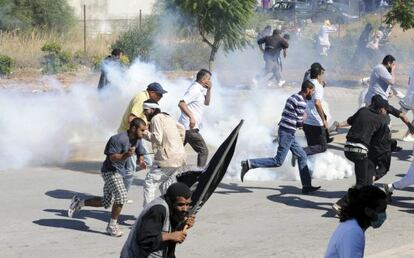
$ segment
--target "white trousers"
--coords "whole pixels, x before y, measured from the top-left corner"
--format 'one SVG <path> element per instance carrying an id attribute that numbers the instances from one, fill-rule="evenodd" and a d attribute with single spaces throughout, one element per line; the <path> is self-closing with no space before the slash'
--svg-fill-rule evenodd
<path id="1" fill-rule="evenodd" d="M 403 178 L 402 178 L 398 181 L 393 183 L 394 188 L 400 190 L 404 188 L 414 184 L 414 160 L 413 160 L 408 170 Z"/>
<path id="2" fill-rule="evenodd" d="M 167 188 L 173 183 L 177 182 L 176 181 L 175 177 L 171 177 L 178 168 L 161 168 L 152 166 L 146 176 L 144 183 L 144 198 L 143 207 L 159 196 L 166 193 Z"/>

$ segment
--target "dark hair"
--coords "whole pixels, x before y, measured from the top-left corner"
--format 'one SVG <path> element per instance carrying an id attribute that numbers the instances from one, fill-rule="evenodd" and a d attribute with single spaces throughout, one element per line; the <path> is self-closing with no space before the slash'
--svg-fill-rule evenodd
<path id="1" fill-rule="evenodd" d="M 316 79 L 317 77 L 317 76 L 321 75 L 324 70 L 323 70 L 321 66 L 318 67 L 316 66 L 310 69 L 310 78 L 312 79 Z"/>
<path id="2" fill-rule="evenodd" d="M 372 185 L 364 186 L 359 188 L 353 187 L 348 190 L 348 198 L 347 203 L 341 208 L 339 216 L 341 223 L 350 219 L 356 219 L 361 228 L 367 228 L 370 223 L 370 219 L 365 213 L 365 208 L 370 208 L 375 210 L 379 205 L 379 200 L 386 200 L 387 196 L 382 190 L 377 187 Z"/>
<path id="3" fill-rule="evenodd" d="M 119 55 L 124 53 L 123 50 L 120 49 L 120 48 L 116 48 L 112 50 L 111 55 L 114 56 L 119 56 Z"/>
<path id="4" fill-rule="evenodd" d="M 311 64 L 310 69 L 319 68 L 323 70 L 325 69 L 323 69 L 321 64 L 317 62 L 315 62 Z"/>
<path id="5" fill-rule="evenodd" d="M 304 92 L 309 88 L 311 89 L 314 88 L 314 84 L 308 80 L 307 80 L 303 82 L 301 87 L 301 91 Z"/>
<path id="6" fill-rule="evenodd" d="M 196 76 L 196 81 L 199 82 L 205 75 L 209 74 L 211 77 L 211 72 L 209 70 L 205 69 L 200 69 L 202 70 L 199 70 Z"/>
<path id="7" fill-rule="evenodd" d="M 290 35 L 288 34 L 284 34 L 283 37 L 284 39 L 289 40 L 290 40 Z"/>
<path id="8" fill-rule="evenodd" d="M 138 128 L 142 126 L 146 126 L 146 122 L 142 119 L 137 117 L 133 119 L 130 123 L 130 128 L 134 127 Z"/>
<path id="9" fill-rule="evenodd" d="M 282 31 L 279 29 L 274 29 L 273 31 L 273 35 L 280 35 Z"/>
<path id="10" fill-rule="evenodd" d="M 383 60 L 382 63 L 383 65 L 387 65 L 388 63 L 392 63 L 397 60 L 391 55 L 386 55 Z"/>

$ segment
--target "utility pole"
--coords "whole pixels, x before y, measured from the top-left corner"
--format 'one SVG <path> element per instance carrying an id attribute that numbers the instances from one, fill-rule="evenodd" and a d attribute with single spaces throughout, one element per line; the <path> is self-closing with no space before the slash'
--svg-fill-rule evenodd
<path id="1" fill-rule="evenodd" d="M 87 52 L 86 45 L 86 4 L 83 5 L 84 20 L 83 18 L 84 27 L 83 25 L 84 29 L 83 27 L 84 31 L 83 31 L 84 33 L 84 55 L 86 58 L 86 50 Z"/>

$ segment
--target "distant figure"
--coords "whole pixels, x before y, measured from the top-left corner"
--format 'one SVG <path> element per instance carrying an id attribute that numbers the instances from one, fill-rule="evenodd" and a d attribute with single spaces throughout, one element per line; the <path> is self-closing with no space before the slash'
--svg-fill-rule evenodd
<path id="1" fill-rule="evenodd" d="M 257 36 L 257 40 L 259 40 L 272 35 L 272 27 L 270 25 L 266 25 L 266 26 L 263 30 L 259 32 Z M 260 50 L 264 53 L 264 49 L 262 45 L 259 45 Z"/>
<path id="2" fill-rule="evenodd" d="M 351 62 L 353 67 L 356 69 L 354 70 L 359 70 L 364 66 L 365 62 L 363 62 L 365 58 L 366 51 L 366 47 L 369 42 L 369 38 L 373 28 L 371 23 L 367 23 L 359 38 L 357 42 L 357 47 Z"/>
<path id="3" fill-rule="evenodd" d="M 404 113 L 408 113 L 406 112 L 411 111 L 414 115 L 414 64 L 411 69 L 409 78 L 408 82 L 408 86 L 405 97 L 399 101 L 401 108 L 400 110 Z M 414 138 L 410 133 L 408 129 L 407 131 L 403 138 L 403 141 L 414 141 Z M 410 123 L 414 124 L 414 120 Z"/>
<path id="4" fill-rule="evenodd" d="M 274 74 L 271 79 L 275 79 L 279 86 L 283 85 L 285 81 L 281 81 L 281 58 L 280 54 L 282 50 L 287 49 L 289 46 L 288 40 L 286 38 L 282 38 L 280 29 L 274 29 L 272 36 L 268 36 L 257 41 L 257 42 L 260 47 L 263 43 L 265 46 L 264 56 L 265 64 L 265 70 L 260 77 L 266 77 L 270 73 Z M 286 52 L 283 53 L 286 55 Z"/>
<path id="5" fill-rule="evenodd" d="M 272 1 L 268 0 L 262 0 L 262 7 L 265 11 L 266 10 L 270 8 L 270 2 Z"/>
<path id="6" fill-rule="evenodd" d="M 380 228 L 387 218 L 386 213 L 387 203 L 385 193 L 376 186 L 365 186 L 360 188 L 351 188 L 348 190 L 349 202 L 340 212 L 340 223 L 331 237 L 324 258 L 360 258 L 364 257 L 365 241 L 365 232 L 369 227 Z"/>
<path id="7" fill-rule="evenodd" d="M 102 61 L 101 66 L 101 74 L 98 85 L 98 90 L 101 90 L 107 86 L 110 82 L 107 77 L 107 70 L 106 70 L 108 65 L 120 64 L 120 60 L 124 54 L 123 50 L 119 49 L 120 48 L 117 48 L 113 49 L 110 56 L 108 56 Z"/>
<path id="8" fill-rule="evenodd" d="M 331 46 L 329 38 L 329 33 L 335 32 L 336 30 L 337 29 L 333 26 L 331 24 L 329 20 L 325 20 L 324 24 L 321 28 L 319 32 L 318 39 L 319 44 L 321 49 L 320 55 L 328 56 L 328 51 L 329 50 Z"/>

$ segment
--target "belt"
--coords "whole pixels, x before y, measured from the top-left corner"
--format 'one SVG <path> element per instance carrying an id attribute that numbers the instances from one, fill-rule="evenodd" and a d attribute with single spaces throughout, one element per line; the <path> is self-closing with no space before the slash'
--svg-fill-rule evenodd
<path id="1" fill-rule="evenodd" d="M 344 147 L 344 151 L 359 153 L 366 154 L 368 153 L 368 150 L 363 149 L 358 147 L 354 147 L 346 146 Z"/>

